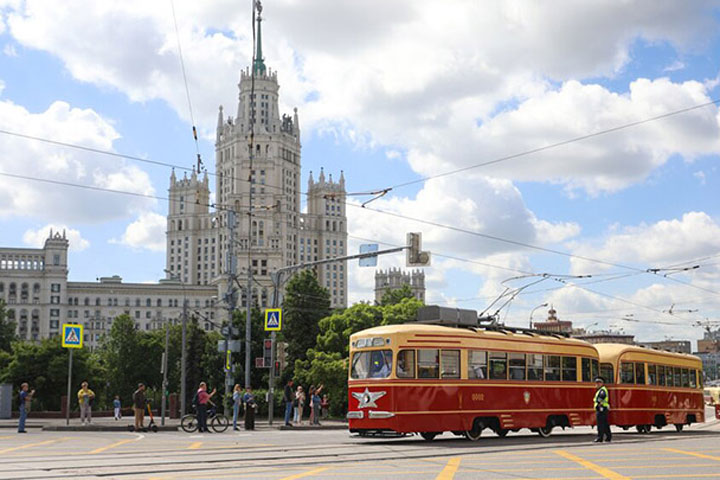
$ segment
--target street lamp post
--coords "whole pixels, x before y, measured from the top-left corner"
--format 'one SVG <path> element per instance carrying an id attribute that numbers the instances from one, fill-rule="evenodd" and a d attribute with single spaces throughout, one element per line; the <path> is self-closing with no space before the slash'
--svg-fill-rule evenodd
<path id="1" fill-rule="evenodd" d="M 529 318 L 529 328 L 533 329 L 531 328 L 533 327 L 532 323 L 532 319 L 534 312 L 535 311 L 540 308 L 547 307 L 548 305 L 548 303 L 544 303 L 537 306 L 532 309 Z"/>

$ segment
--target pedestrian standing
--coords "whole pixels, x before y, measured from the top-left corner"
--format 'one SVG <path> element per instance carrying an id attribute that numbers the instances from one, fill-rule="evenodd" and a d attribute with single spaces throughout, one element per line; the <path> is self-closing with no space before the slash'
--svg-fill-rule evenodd
<path id="1" fill-rule="evenodd" d="M 205 382 L 201 382 L 197 394 L 197 409 L 198 431 L 203 432 L 210 433 L 207 426 L 207 407 L 209 400 L 217 393 L 215 388 L 209 395 L 207 391 L 207 386 Z"/>
<path id="2" fill-rule="evenodd" d="M 314 404 L 312 400 L 315 393 L 315 389 L 314 385 L 311 385 L 308 391 L 307 399 L 310 407 L 309 424 L 312 425 L 314 424 L 315 415 Z"/>
<path id="3" fill-rule="evenodd" d="M 294 422 L 301 424 L 302 422 L 302 416 L 303 410 L 305 403 L 305 394 L 301 385 L 298 385 L 297 389 L 295 393 L 295 397 L 293 405 L 294 409 Z"/>
<path id="4" fill-rule="evenodd" d="M 314 412 L 313 424 L 320 425 L 319 421 L 321 412 L 321 399 L 320 394 L 323 388 L 322 384 L 316 388 L 311 400 L 312 402 L 312 408 Z"/>
<path id="5" fill-rule="evenodd" d="M 283 399 L 285 403 L 285 417 L 284 415 L 285 426 L 293 426 L 290 422 L 290 417 L 292 412 L 293 402 L 293 390 L 292 392 L 293 380 L 289 379 L 284 389 Z"/>
<path id="6" fill-rule="evenodd" d="M 145 385 L 142 383 L 138 383 L 138 388 L 133 395 L 133 406 L 135 422 L 135 432 L 144 431 L 144 415 L 146 399 L 145 394 Z"/>
<path id="7" fill-rule="evenodd" d="M 251 388 L 247 388 L 245 393 L 243 396 L 243 402 L 245 409 L 244 422 L 244 426 L 245 430 L 254 430 L 255 416 L 255 411 L 257 406 L 254 395 Z"/>
<path id="8" fill-rule="evenodd" d="M 326 419 L 329 415 L 329 398 L 327 394 L 322 395 L 321 408 L 321 413 L 322 413 L 321 417 Z"/>
<path id="9" fill-rule="evenodd" d="M 233 430 L 237 431 L 239 429 L 237 426 L 237 422 L 239 414 L 239 410 L 242 403 L 242 393 L 240 385 L 236 384 L 234 387 L 232 396 L 233 402 Z"/>
<path id="10" fill-rule="evenodd" d="M 116 395 L 113 401 L 114 413 L 114 418 L 115 420 L 119 420 L 122 418 L 121 413 L 121 402 L 119 398 L 120 397 Z"/>
<path id="11" fill-rule="evenodd" d="M 95 397 L 94 393 L 88 386 L 88 382 L 84 381 L 81 385 L 81 389 L 77 393 L 79 408 L 80 406 L 80 414 L 81 424 L 84 425 L 87 420 L 88 426 L 91 422 L 91 413 L 92 403 Z"/>
<path id="12" fill-rule="evenodd" d="M 19 414 L 18 433 L 27 433 L 25 429 L 25 425 L 27 417 L 30 407 L 31 401 L 34 395 L 35 391 L 34 389 L 29 392 L 29 387 L 28 383 L 22 383 L 21 388 L 19 394 Z"/>
<path id="13" fill-rule="evenodd" d="M 609 399 L 609 393 L 607 389 L 604 385 L 604 379 L 601 377 L 596 377 L 596 390 L 594 398 L 594 406 L 596 413 L 598 436 L 593 442 L 600 443 L 604 440 L 609 443 L 612 436 L 609 424 L 609 412 L 610 408 Z"/>

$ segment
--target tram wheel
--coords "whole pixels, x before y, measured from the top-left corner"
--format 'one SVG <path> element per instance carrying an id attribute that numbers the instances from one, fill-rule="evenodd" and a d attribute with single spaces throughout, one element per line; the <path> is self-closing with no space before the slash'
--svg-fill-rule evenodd
<path id="1" fill-rule="evenodd" d="M 674 424 L 675 428 L 677 432 L 681 432 L 683 429 L 684 425 L 682 424 Z"/>
<path id="2" fill-rule="evenodd" d="M 467 430 L 465 433 L 466 438 L 471 441 L 475 442 L 479 440 L 482 434 L 483 429 L 485 428 L 484 424 L 481 421 L 477 420 L 473 423 L 473 427 L 471 430 Z"/>
<path id="3" fill-rule="evenodd" d="M 500 428 L 495 433 L 500 437 L 504 437 L 508 434 L 509 430 Z"/>
<path id="4" fill-rule="evenodd" d="M 438 432 L 421 432 L 420 434 L 423 439 L 427 441 L 431 441 L 440 433 Z"/>
<path id="5" fill-rule="evenodd" d="M 546 427 L 541 427 L 537 429 L 537 432 L 541 437 L 546 438 L 550 436 L 552 432 L 553 428 L 552 426 L 544 426 Z"/>
<path id="6" fill-rule="evenodd" d="M 636 425 L 636 431 L 642 434 L 646 434 L 650 433 L 651 427 L 650 425 Z"/>

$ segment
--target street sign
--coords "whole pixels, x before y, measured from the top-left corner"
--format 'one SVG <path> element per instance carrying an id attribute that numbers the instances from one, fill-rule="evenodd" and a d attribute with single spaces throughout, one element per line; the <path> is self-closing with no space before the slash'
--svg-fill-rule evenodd
<path id="1" fill-rule="evenodd" d="M 62 347 L 67 348 L 82 348 L 83 342 L 83 325 L 63 324 L 62 331 Z"/>
<path id="2" fill-rule="evenodd" d="M 378 261 L 377 256 L 374 256 L 366 258 L 359 258 L 359 267 L 373 267 L 377 266 Z M 375 252 L 377 252 L 379 248 L 379 244 L 360 244 L 360 254 Z"/>
<path id="3" fill-rule="evenodd" d="M 282 310 L 278 308 L 276 309 L 265 309 L 265 318 L 264 331 L 281 331 Z"/>
<path id="4" fill-rule="evenodd" d="M 264 358 L 262 357 L 256 357 L 255 362 L 255 367 L 258 368 L 263 368 L 265 367 L 264 362 Z"/>
<path id="5" fill-rule="evenodd" d="M 240 353 L 242 345 L 242 340 L 228 340 L 228 345 L 227 349 L 235 353 Z M 225 340 L 223 339 L 218 340 L 217 349 L 218 353 L 224 353 L 226 349 L 225 348 Z"/>

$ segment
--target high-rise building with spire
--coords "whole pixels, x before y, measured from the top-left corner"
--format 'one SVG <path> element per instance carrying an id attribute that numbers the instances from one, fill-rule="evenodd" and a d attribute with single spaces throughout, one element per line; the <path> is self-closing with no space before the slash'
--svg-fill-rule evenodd
<path id="1" fill-rule="evenodd" d="M 235 117 L 225 115 L 223 107 L 219 107 L 216 133 L 215 156 L 216 167 L 215 200 L 218 207 L 213 213 L 208 207 L 210 193 L 207 175 L 193 172 L 190 178 L 176 179 L 174 172 L 170 179 L 169 212 L 167 229 L 167 269 L 184 282 L 198 285 L 221 284 L 227 271 L 226 250 L 233 247 L 237 260 L 237 272 L 241 285 L 245 285 L 248 265 L 252 264 L 254 280 L 253 299 L 258 306 L 267 306 L 272 298 L 271 271 L 285 266 L 347 254 L 347 223 L 345 209 L 345 180 L 342 173 L 336 182 L 321 170 L 316 182 L 310 172 L 306 203 L 308 213 L 301 213 L 301 149 L 299 120 L 297 108 L 290 114 L 280 115 L 278 74 L 266 66 L 262 51 L 261 16 L 257 15 L 257 47 L 253 65 L 240 72 L 237 112 Z M 332 308 L 347 306 L 347 267 L 345 261 L 317 267 L 318 281 L 330 291 Z M 236 212 L 235 245 L 229 245 L 228 209 Z M 247 304 L 243 290 L 238 307 Z M 252 223 L 248 220 L 252 203 Z"/>

